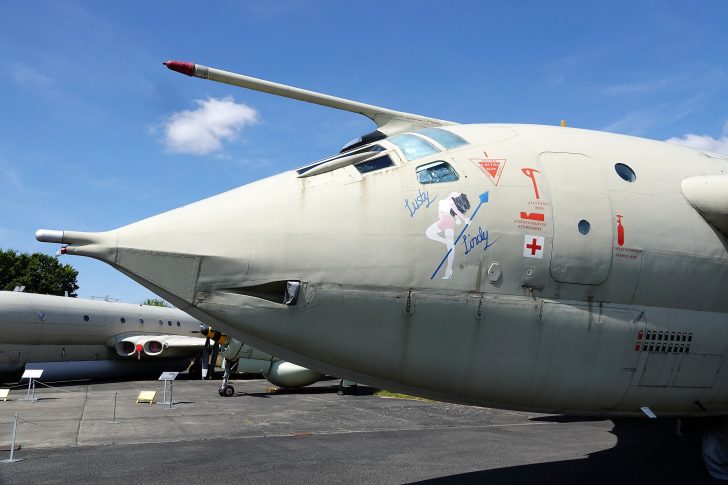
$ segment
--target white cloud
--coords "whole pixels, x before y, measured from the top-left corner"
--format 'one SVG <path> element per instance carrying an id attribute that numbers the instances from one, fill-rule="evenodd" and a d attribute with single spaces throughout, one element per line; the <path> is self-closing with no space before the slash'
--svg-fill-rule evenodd
<path id="1" fill-rule="evenodd" d="M 626 83 L 619 84 L 608 86 L 603 89 L 603 92 L 608 95 L 616 95 L 620 96 L 627 95 L 642 95 L 655 93 L 671 86 L 678 82 L 678 78 L 669 78 L 667 79 L 663 79 L 651 81 Z"/>
<path id="2" fill-rule="evenodd" d="M 34 189 L 27 187 L 23 180 L 28 178 L 22 171 L 0 159 L 0 192 L 4 195 L 12 194 L 12 191 L 7 189 L 7 187 L 11 187 L 19 194 L 24 196 L 43 197 L 53 196 L 53 193 Z"/>
<path id="3" fill-rule="evenodd" d="M 570 56 L 562 57 L 549 60 L 541 65 L 539 68 L 544 75 L 547 83 L 552 86 L 558 86 L 562 84 L 566 81 L 569 74 L 574 68 L 584 60 L 583 56 L 577 55 L 572 55 Z"/>
<path id="4" fill-rule="evenodd" d="M 700 109 L 705 104 L 702 95 L 695 95 L 684 101 L 679 103 L 669 103 L 665 102 L 660 104 L 638 109 L 613 122 L 602 128 L 603 131 L 624 133 L 635 135 L 641 135 L 648 131 L 655 126 L 660 126 L 680 120 Z"/>
<path id="5" fill-rule="evenodd" d="M 704 135 L 688 134 L 681 137 L 674 137 L 667 140 L 667 142 L 686 146 L 701 150 L 703 150 L 728 155 L 728 122 L 724 125 L 722 135 L 718 138 L 714 138 L 708 135 Z"/>
<path id="6" fill-rule="evenodd" d="M 24 65 L 16 65 L 11 66 L 10 75 L 17 84 L 21 86 L 30 86 L 46 90 L 50 89 L 56 83 L 53 79 L 38 69 Z"/>
<path id="7" fill-rule="evenodd" d="M 12 169 L 5 169 L 3 171 L 5 175 L 20 193 L 27 194 L 27 191 L 20 179 L 19 175 L 17 171 Z"/>
<path id="8" fill-rule="evenodd" d="M 243 103 L 236 103 L 232 97 L 228 97 L 221 99 L 211 97 L 205 100 L 194 100 L 199 108 L 192 111 L 186 110 L 174 113 L 168 117 L 163 126 L 165 136 L 164 141 L 168 148 L 173 151 L 183 153 L 202 155 L 218 152 L 222 149 L 223 141 L 231 142 L 236 140 L 241 129 L 258 121 L 258 115 L 256 110 Z"/>
<path id="9" fill-rule="evenodd" d="M 8 185 L 13 187 L 19 194 L 27 195 L 29 192 L 22 181 L 21 172 L 15 167 L 14 167 L 0 158 L 0 185 Z"/>

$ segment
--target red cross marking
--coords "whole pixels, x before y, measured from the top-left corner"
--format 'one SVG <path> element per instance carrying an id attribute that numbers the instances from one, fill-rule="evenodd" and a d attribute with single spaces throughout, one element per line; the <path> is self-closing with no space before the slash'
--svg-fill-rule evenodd
<path id="1" fill-rule="evenodd" d="M 541 246 L 537 244 L 537 239 L 533 237 L 533 240 L 531 244 L 527 244 L 525 248 L 531 249 L 532 255 L 536 255 L 537 251 L 542 249 L 542 247 Z"/>

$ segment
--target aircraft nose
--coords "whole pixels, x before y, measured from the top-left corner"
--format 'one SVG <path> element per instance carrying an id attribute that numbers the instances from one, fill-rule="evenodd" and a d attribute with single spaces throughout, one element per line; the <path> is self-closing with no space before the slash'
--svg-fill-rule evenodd
<path id="1" fill-rule="evenodd" d="M 188 211 L 182 210 L 159 215 L 112 231 L 95 233 L 60 230 L 39 229 L 36 233 L 36 239 L 42 242 L 66 244 L 61 251 L 66 254 L 91 257 L 106 262 L 118 270 L 179 306 L 193 302 L 201 258 L 205 255 L 204 244 L 195 244 L 200 238 L 204 231 L 197 218 Z"/>
<path id="2" fill-rule="evenodd" d="M 181 308 L 194 304 L 198 292 L 211 292 L 213 287 L 221 283 L 233 285 L 245 283 L 251 259 L 251 241 L 262 232 L 271 230 L 263 225 L 274 225 L 279 220 L 271 216 L 271 195 L 287 190 L 286 184 L 295 186 L 296 180 L 292 172 L 267 179 L 110 231 L 97 233 L 41 229 L 35 234 L 38 241 L 66 244 L 65 254 L 91 257 L 105 262 Z"/>
<path id="3" fill-rule="evenodd" d="M 38 229 L 35 234 L 36 239 L 40 242 L 59 243 L 63 243 L 64 231 L 58 230 Z"/>

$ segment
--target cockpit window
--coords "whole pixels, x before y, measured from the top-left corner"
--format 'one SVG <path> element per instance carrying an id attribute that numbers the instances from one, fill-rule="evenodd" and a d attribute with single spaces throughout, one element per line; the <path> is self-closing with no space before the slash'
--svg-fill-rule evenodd
<path id="1" fill-rule="evenodd" d="M 459 136 L 449 131 L 437 128 L 426 128 L 415 132 L 417 133 L 430 138 L 434 140 L 448 150 L 457 148 L 468 144 L 468 142 Z"/>
<path id="2" fill-rule="evenodd" d="M 362 162 L 355 165 L 356 169 L 362 174 L 386 168 L 394 165 L 393 160 L 387 155 L 382 156 Z"/>
<path id="3" fill-rule="evenodd" d="M 415 160 L 438 152 L 437 148 L 424 140 L 423 139 L 411 134 L 399 134 L 386 139 L 400 148 L 405 157 L 408 161 Z"/>
<path id="4" fill-rule="evenodd" d="M 444 161 L 437 161 L 417 167 L 416 172 L 418 181 L 423 184 L 440 183 L 457 181 L 459 177 L 456 171 L 450 164 Z"/>
<path id="5" fill-rule="evenodd" d="M 352 140 L 347 143 L 340 151 L 340 153 L 352 150 L 358 147 L 369 144 L 376 141 L 386 138 L 385 134 L 376 130 L 372 132 L 359 137 Z"/>
<path id="6" fill-rule="evenodd" d="M 386 149 L 380 145 L 375 144 L 370 146 L 369 146 L 337 155 L 336 156 L 327 158 L 308 165 L 301 168 L 297 169 L 297 173 L 301 175 L 320 165 L 339 159 L 362 153 L 367 153 L 384 151 Z"/>

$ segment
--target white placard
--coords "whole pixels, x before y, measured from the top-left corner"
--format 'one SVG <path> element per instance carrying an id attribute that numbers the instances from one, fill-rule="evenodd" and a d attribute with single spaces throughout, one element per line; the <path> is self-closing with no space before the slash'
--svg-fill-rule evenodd
<path id="1" fill-rule="evenodd" d="M 43 369 L 28 369 L 30 370 L 25 370 L 21 378 L 22 379 L 39 379 L 43 373 Z"/>
<path id="2" fill-rule="evenodd" d="M 175 380 L 179 372 L 163 372 L 158 379 L 158 380 L 163 381 L 171 381 Z"/>

